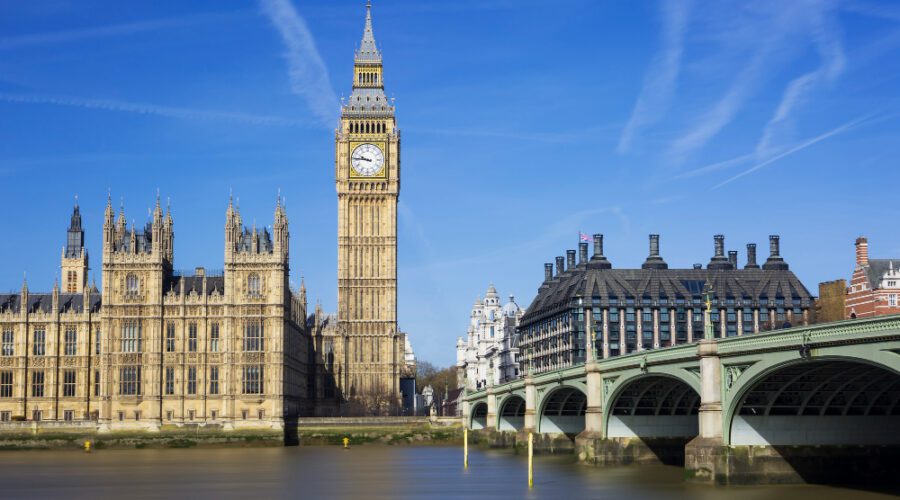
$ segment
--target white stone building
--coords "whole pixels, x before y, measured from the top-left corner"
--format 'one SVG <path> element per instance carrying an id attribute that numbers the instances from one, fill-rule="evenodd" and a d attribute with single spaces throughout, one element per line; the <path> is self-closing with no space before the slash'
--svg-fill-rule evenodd
<path id="1" fill-rule="evenodd" d="M 518 353 L 516 334 L 516 327 L 524 311 L 516 304 L 513 296 L 509 296 L 509 302 L 503 305 L 495 288 L 491 283 L 484 298 L 477 298 L 472 309 L 466 338 L 459 337 L 457 341 L 457 371 L 460 385 L 472 390 L 482 386 L 502 383 L 519 378 Z"/>

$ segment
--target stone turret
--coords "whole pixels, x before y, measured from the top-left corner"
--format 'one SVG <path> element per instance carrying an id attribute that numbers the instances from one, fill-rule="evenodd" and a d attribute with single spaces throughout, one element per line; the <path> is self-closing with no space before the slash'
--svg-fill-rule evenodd
<path id="1" fill-rule="evenodd" d="M 87 283 L 88 259 L 88 254 L 84 247 L 84 232 L 77 197 L 70 220 L 70 224 L 67 234 L 66 246 L 62 249 L 61 264 L 63 290 L 68 293 L 73 293 L 81 291 Z"/>

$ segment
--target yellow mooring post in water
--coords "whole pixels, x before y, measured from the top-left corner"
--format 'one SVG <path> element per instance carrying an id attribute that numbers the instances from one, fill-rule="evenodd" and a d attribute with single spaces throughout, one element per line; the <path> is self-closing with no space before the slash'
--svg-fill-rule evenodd
<path id="1" fill-rule="evenodd" d="M 528 438 L 528 485 L 529 489 L 533 488 L 533 433 L 529 431 Z"/>
<path id="2" fill-rule="evenodd" d="M 468 467 L 468 431 L 467 427 L 464 427 L 464 468 L 467 469 Z"/>
<path id="3" fill-rule="evenodd" d="M 349 439 L 348 437 L 344 437 L 343 440 L 343 446 L 345 449 L 349 449 Z"/>
<path id="4" fill-rule="evenodd" d="M 84 451 L 88 453 L 90 453 L 91 452 L 92 444 L 90 440 L 86 440 L 84 443 Z"/>

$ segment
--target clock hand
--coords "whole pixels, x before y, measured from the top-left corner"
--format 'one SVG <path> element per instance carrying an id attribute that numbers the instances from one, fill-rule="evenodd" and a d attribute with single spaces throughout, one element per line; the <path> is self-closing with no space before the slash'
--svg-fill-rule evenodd
<path id="1" fill-rule="evenodd" d="M 369 159 L 368 159 L 364 157 L 354 157 L 353 160 L 362 160 L 370 162 L 373 160 Z"/>

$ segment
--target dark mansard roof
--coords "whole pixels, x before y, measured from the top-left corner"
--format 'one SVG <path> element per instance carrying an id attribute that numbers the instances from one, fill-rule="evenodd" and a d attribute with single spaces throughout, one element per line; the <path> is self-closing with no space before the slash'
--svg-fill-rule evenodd
<path id="1" fill-rule="evenodd" d="M 203 280 L 206 279 L 206 295 L 211 295 L 216 291 L 220 294 L 225 294 L 225 283 L 224 276 L 194 275 L 183 275 L 179 276 L 173 276 L 169 281 L 169 285 L 165 288 L 165 292 L 172 291 L 179 295 L 183 282 L 185 294 L 189 294 L 193 291 L 199 294 L 203 294 Z"/>
<path id="2" fill-rule="evenodd" d="M 130 252 L 142 254 L 148 254 L 152 252 L 152 235 L 153 231 L 152 222 L 147 222 L 142 232 L 135 231 L 135 248 L 131 249 L 131 234 L 128 230 L 122 234 L 121 237 L 113 242 L 114 250 L 118 252 Z"/>
<path id="3" fill-rule="evenodd" d="M 80 293 L 60 293 L 58 307 L 60 312 L 72 311 L 78 313 L 84 312 L 84 294 Z M 44 293 L 29 293 L 28 298 L 27 311 L 30 313 L 37 312 L 52 313 L 52 294 Z M 23 299 L 21 294 L 0 294 L 0 313 L 6 312 L 10 311 L 17 314 L 21 312 L 23 303 Z M 98 293 L 91 293 L 89 299 L 90 312 L 95 312 L 99 311 L 101 302 L 101 295 Z"/>
<path id="4" fill-rule="evenodd" d="M 269 254 L 273 253 L 274 249 L 271 236 L 267 228 L 263 228 L 263 230 L 258 232 L 255 229 L 252 231 L 245 227 L 238 243 L 238 252 L 252 252 L 255 239 L 258 249 L 258 253 L 263 254 L 267 253 Z"/>
<path id="5" fill-rule="evenodd" d="M 899 264 L 900 266 L 900 260 L 894 259 L 868 259 L 869 264 L 866 269 L 866 276 L 868 280 L 868 284 L 870 288 L 879 288 L 882 278 L 891 268 L 896 269 Z"/>
<path id="6" fill-rule="evenodd" d="M 666 298 L 669 306 L 674 306 L 679 298 L 688 304 L 695 298 L 701 297 L 708 282 L 712 284 L 715 300 L 724 302 L 730 299 L 748 305 L 756 305 L 761 301 L 770 302 L 783 298 L 785 307 L 812 307 L 812 296 L 807 289 L 791 271 L 783 269 L 613 269 L 605 262 L 598 266 L 583 263 L 558 275 L 542 285 L 537 296 L 527 309 L 520 324 L 526 324 L 569 309 L 579 296 L 587 300 L 599 298 L 601 307 L 609 306 L 611 299 L 615 299 L 620 307 L 626 305 L 626 299 L 634 299 L 634 305 L 659 305 L 660 298 Z"/>

